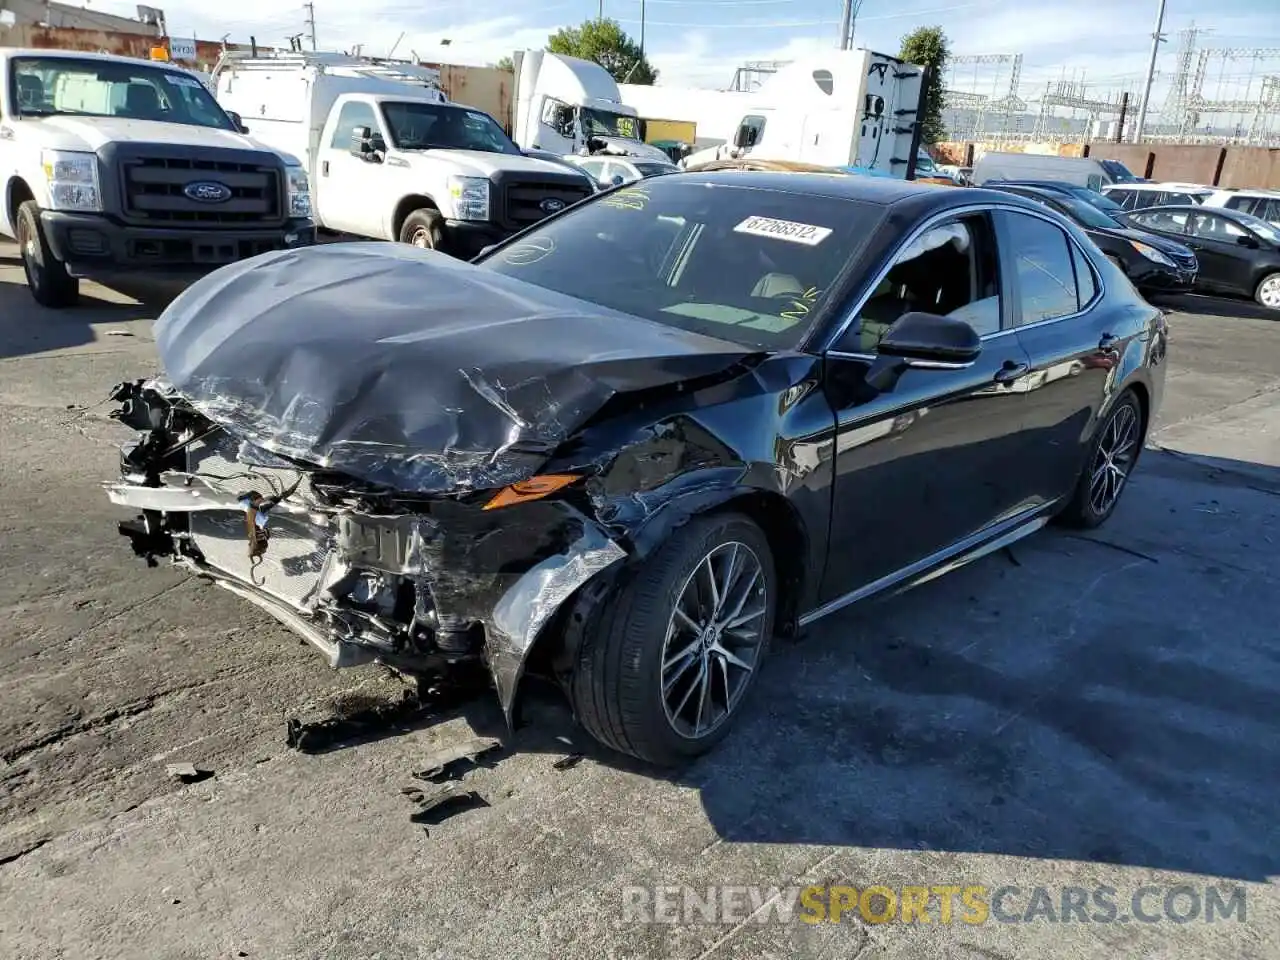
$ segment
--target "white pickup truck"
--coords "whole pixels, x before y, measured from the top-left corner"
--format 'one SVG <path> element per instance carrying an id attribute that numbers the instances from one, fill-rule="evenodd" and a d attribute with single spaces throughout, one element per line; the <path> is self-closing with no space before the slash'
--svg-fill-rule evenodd
<path id="1" fill-rule="evenodd" d="M 64 308 L 78 301 L 79 277 L 106 280 L 128 274 L 195 276 L 258 253 L 314 243 L 309 182 L 300 161 L 250 140 L 236 117 L 227 114 L 194 76 L 178 68 L 124 57 L 56 50 L 0 49 L 0 235 L 18 241 L 30 292 L 41 305 Z"/>
<path id="2" fill-rule="evenodd" d="M 436 70 L 329 53 L 296 53 L 267 57 L 224 54 L 213 73 L 216 94 L 222 107 L 239 112 L 257 139 L 305 158 L 315 193 L 316 219 L 320 227 L 344 234 L 403 242 L 466 258 L 596 192 L 592 179 L 580 170 L 525 155 L 488 113 L 447 101 L 434 81 Z"/>

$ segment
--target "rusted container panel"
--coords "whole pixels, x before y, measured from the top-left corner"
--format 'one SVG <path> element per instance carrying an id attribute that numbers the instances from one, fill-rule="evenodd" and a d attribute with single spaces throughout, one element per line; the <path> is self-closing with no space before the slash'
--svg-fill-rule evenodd
<path id="1" fill-rule="evenodd" d="M 1215 185 L 1220 170 L 1224 148 L 1219 146 L 1201 145 L 1161 145 L 1154 146 L 1155 162 L 1151 176 L 1155 180 Z"/>
<path id="2" fill-rule="evenodd" d="M 1225 187 L 1264 189 L 1280 189 L 1280 150 L 1261 147 L 1229 147 L 1227 153 L 1219 185 Z"/>
<path id="3" fill-rule="evenodd" d="M 492 67 L 480 67 L 425 62 L 421 65 L 439 70 L 441 87 L 451 101 L 477 108 L 491 114 L 510 134 L 512 118 L 512 99 L 514 76 L 511 72 Z"/>
<path id="4" fill-rule="evenodd" d="M 148 59 L 154 47 L 168 47 L 168 38 L 143 34 L 73 28 L 51 27 L 24 24 L 0 30 L 0 45 L 6 46 L 85 51 Z M 175 60 L 175 64 L 208 72 L 216 63 L 224 48 L 220 42 L 196 40 L 197 61 Z M 248 49 L 248 44 L 227 44 L 227 49 Z M 259 51 L 268 51 L 269 47 L 259 47 Z"/>

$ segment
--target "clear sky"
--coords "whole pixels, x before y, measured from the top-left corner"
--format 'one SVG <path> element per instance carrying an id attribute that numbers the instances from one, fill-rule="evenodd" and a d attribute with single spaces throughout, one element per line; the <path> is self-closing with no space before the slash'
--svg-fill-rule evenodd
<path id="1" fill-rule="evenodd" d="M 1158 0 L 855 0 L 859 5 L 855 44 L 896 54 L 901 36 L 919 25 L 942 25 L 956 54 L 1023 53 L 1024 98 L 1037 95 L 1047 80 L 1083 74 L 1093 92 L 1140 82 L 1148 57 Z M 463 0 L 315 0 L 315 14 L 320 48 L 341 49 L 363 42 L 366 54 L 386 55 L 404 32 L 395 55 L 476 63 L 491 62 L 519 47 L 540 47 L 554 29 L 596 16 L 600 0 Z M 723 88 L 744 60 L 784 60 L 836 45 L 842 0 L 645 0 L 645 48 L 664 83 Z M 171 34 L 246 41 L 251 33 L 263 44 L 281 44 L 287 35 L 305 30 L 306 10 L 294 0 L 151 0 L 165 10 Z M 1170 34 L 1158 65 L 1165 82 L 1173 70 L 1179 30 L 1192 23 L 1210 31 L 1200 39 L 1200 46 L 1280 48 L 1280 0 L 1168 0 L 1164 31 Z M 1279 56 L 1266 62 L 1215 63 L 1205 87 L 1206 96 L 1239 96 L 1251 76 L 1257 84 L 1263 72 L 1280 73 Z M 604 13 L 639 38 L 641 0 L 603 0 Z M 966 70 L 954 78 L 956 87 L 987 92 L 998 80 L 989 72 Z M 91 0 L 90 8 L 132 16 L 135 3 Z"/>

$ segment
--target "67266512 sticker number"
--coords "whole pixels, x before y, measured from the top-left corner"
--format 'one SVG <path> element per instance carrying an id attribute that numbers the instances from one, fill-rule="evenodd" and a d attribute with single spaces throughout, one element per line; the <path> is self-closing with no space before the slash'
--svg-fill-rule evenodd
<path id="1" fill-rule="evenodd" d="M 734 232 L 783 240 L 806 245 L 815 246 L 820 243 L 833 232 L 830 228 L 790 221 L 752 215 L 734 227 Z"/>

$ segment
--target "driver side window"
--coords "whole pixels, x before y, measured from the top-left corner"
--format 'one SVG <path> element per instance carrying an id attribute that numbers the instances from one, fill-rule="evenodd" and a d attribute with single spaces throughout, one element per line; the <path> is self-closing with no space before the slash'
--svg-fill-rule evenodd
<path id="1" fill-rule="evenodd" d="M 864 354 L 874 353 L 882 337 L 898 319 L 909 312 L 922 312 L 953 317 L 968 322 L 981 337 L 1000 331 L 1002 314 L 998 266 L 993 231 L 986 215 L 974 215 L 935 225 L 900 249 L 890 270 L 861 309 L 858 319 L 837 349 Z"/>
<path id="2" fill-rule="evenodd" d="M 342 107 L 331 140 L 330 147 L 346 151 L 350 146 L 353 127 L 366 127 L 375 133 L 380 132 L 376 116 L 370 104 L 352 100 Z"/>

